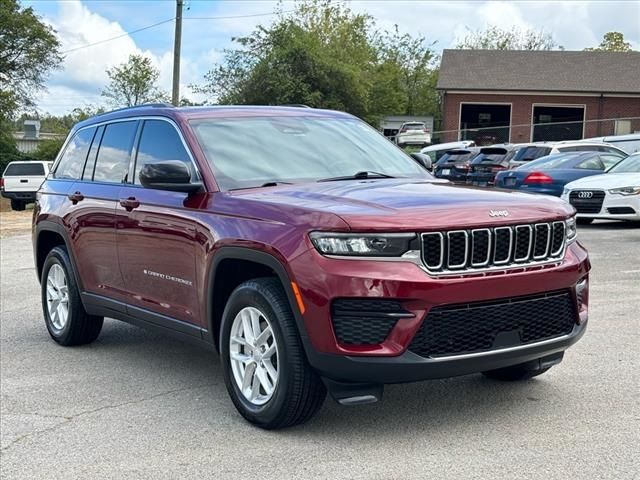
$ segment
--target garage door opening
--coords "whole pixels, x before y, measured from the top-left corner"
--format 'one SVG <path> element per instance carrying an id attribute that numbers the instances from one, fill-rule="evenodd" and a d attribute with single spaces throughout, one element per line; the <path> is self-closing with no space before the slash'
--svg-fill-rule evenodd
<path id="1" fill-rule="evenodd" d="M 478 144 L 509 143 L 510 133 L 511 104 L 466 104 L 462 103 L 460 109 L 460 140 L 474 140 Z"/>
<path id="2" fill-rule="evenodd" d="M 575 107 L 571 106 L 533 106 L 533 118 L 532 141 L 552 141 L 575 140 L 583 138 L 584 120 L 584 106 Z"/>

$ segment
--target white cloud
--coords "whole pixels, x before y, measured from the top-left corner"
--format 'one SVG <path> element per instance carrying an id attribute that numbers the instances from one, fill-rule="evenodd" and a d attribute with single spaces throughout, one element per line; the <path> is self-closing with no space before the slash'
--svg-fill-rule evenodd
<path id="1" fill-rule="evenodd" d="M 596 46 L 607 31 L 622 31 L 635 50 L 640 48 L 640 1 L 591 2 L 587 1 L 528 2 L 476 1 L 396 1 L 392 2 L 364 0 L 349 2 L 351 10 L 373 16 L 378 27 L 390 30 L 396 23 L 402 32 L 424 35 L 429 42 L 437 41 L 435 49 L 450 48 L 469 31 L 495 25 L 505 28 L 518 27 L 542 30 L 553 35 L 554 39 L 568 50 Z M 147 55 L 160 71 L 159 86 L 168 92 L 171 87 L 173 60 L 170 37 L 154 28 L 141 33 L 147 41 L 155 39 L 163 46 L 160 50 L 141 50 L 136 43 L 136 37 L 129 36 L 67 53 L 63 71 L 56 72 L 48 83 L 49 91 L 40 97 L 40 109 L 54 113 L 64 113 L 80 103 L 104 103 L 99 94 L 107 82 L 106 69 L 123 62 L 133 53 Z M 201 99 L 191 92 L 187 85 L 202 82 L 203 76 L 223 55 L 222 50 L 231 45 L 231 37 L 249 34 L 259 24 L 267 25 L 274 20 L 274 16 L 251 17 L 210 20 L 185 20 L 183 28 L 183 44 L 181 74 L 181 94 L 195 100 Z M 108 19 L 92 11 L 92 3 L 78 0 L 59 0 L 57 14 L 48 20 L 58 32 L 62 43 L 62 51 L 125 34 L 123 27 L 116 21 Z M 251 15 L 273 11 L 278 2 L 271 0 L 241 1 L 193 2 L 184 17 Z M 125 3 L 113 2 L 121 13 L 110 15 L 124 15 L 128 11 Z M 291 10 L 295 4 L 286 0 L 282 5 L 283 10 Z"/>

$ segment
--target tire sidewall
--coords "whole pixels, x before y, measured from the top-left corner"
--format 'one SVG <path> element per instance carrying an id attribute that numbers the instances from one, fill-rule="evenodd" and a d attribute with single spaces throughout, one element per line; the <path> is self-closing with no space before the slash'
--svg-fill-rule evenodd
<path id="1" fill-rule="evenodd" d="M 287 393 L 291 385 L 289 362 L 287 348 L 279 316 L 291 313 L 277 311 L 269 300 L 262 292 L 257 283 L 252 282 L 235 290 L 230 297 L 223 314 L 220 339 L 220 349 L 224 380 L 233 402 L 244 417 L 255 424 L 268 424 L 274 421 L 282 412 L 287 400 Z M 251 305 L 268 317 L 278 349 L 278 382 L 274 393 L 271 399 L 263 405 L 257 406 L 248 401 L 237 386 L 231 367 L 229 340 L 231 328 L 233 321 L 240 310 Z"/>
<path id="2" fill-rule="evenodd" d="M 52 338 L 58 342 L 64 343 L 70 336 L 75 317 L 76 306 L 79 299 L 77 291 L 75 279 L 68 256 L 63 248 L 59 247 L 55 247 L 48 255 L 43 265 L 41 280 L 41 295 L 44 319 L 47 329 Z M 65 274 L 68 291 L 68 316 L 67 321 L 62 330 L 58 331 L 53 328 L 51 320 L 47 306 L 48 302 L 46 294 L 47 281 L 47 277 L 50 270 L 56 264 L 61 266 Z"/>

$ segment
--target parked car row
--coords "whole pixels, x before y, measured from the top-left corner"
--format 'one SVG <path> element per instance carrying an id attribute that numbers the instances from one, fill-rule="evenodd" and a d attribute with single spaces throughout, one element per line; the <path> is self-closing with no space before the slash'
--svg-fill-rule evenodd
<path id="1" fill-rule="evenodd" d="M 433 172 L 436 177 L 477 186 L 490 186 L 494 184 L 496 175 L 501 171 L 515 169 L 543 157 L 554 154 L 570 152 L 595 152 L 616 157 L 618 160 L 628 156 L 626 152 L 616 147 L 601 143 L 580 141 L 578 142 L 538 143 L 516 144 L 503 144 L 486 147 L 473 147 L 459 148 L 447 151 L 435 164 Z"/>

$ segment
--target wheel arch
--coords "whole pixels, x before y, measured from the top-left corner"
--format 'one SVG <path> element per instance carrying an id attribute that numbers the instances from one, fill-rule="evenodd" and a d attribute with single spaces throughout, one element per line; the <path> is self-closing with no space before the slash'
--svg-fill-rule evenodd
<path id="1" fill-rule="evenodd" d="M 207 273 L 206 300 L 206 314 L 209 339 L 219 351 L 219 334 L 222 316 L 228 297 L 238 284 L 249 279 L 270 276 L 278 278 L 286 295 L 305 349 L 308 343 L 303 319 L 293 290 L 291 278 L 281 261 L 271 254 L 250 248 L 226 246 L 219 249 L 214 255 Z M 235 276 L 233 282 L 224 282 L 222 277 L 230 271 L 243 273 Z M 232 267 L 245 266 L 244 271 Z"/>
<path id="2" fill-rule="evenodd" d="M 39 281 L 41 280 L 42 270 L 47 255 L 51 250 L 57 246 L 63 246 L 65 247 L 71 261 L 76 281 L 82 292 L 82 283 L 77 271 L 75 259 L 70 244 L 66 230 L 59 224 L 45 219 L 37 224 L 33 243 L 36 272 Z"/>

